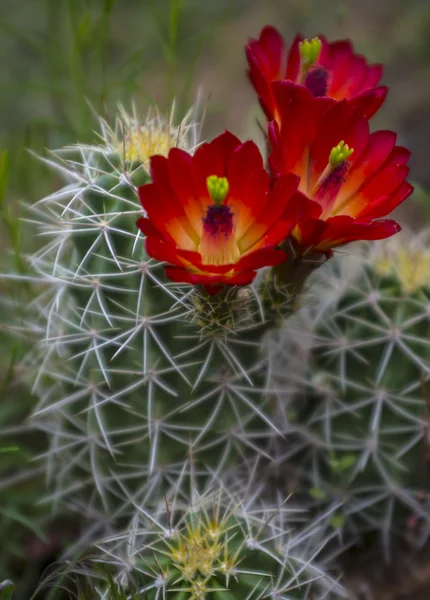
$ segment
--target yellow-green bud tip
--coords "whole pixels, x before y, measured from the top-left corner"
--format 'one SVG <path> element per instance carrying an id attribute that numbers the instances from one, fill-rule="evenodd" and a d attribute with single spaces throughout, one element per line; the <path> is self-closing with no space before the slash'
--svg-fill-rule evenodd
<path id="1" fill-rule="evenodd" d="M 330 153 L 329 158 L 329 162 L 332 167 L 335 168 L 341 164 L 354 152 L 354 148 L 349 148 L 348 144 L 346 144 L 342 140 L 337 146 L 333 147 Z"/>
<path id="2" fill-rule="evenodd" d="M 219 177 L 215 175 L 210 175 L 212 176 L 208 176 L 206 181 L 209 194 L 215 204 L 221 204 L 227 196 L 229 191 L 229 183 L 227 177 Z"/>
<path id="3" fill-rule="evenodd" d="M 302 62 L 302 65 L 306 66 L 306 68 L 310 68 L 318 59 L 321 51 L 322 44 L 321 40 L 317 36 L 311 40 L 306 39 L 302 42 L 299 42 L 299 49 Z"/>

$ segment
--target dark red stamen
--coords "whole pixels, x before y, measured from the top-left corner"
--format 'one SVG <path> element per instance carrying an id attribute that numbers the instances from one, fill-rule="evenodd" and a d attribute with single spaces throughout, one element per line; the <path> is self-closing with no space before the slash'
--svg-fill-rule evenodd
<path id="1" fill-rule="evenodd" d="M 332 170 L 329 174 L 322 182 L 320 186 L 320 191 L 325 191 L 332 187 L 337 188 L 346 180 L 346 177 L 350 164 L 348 160 L 345 160 Z"/>
<path id="2" fill-rule="evenodd" d="M 328 86 L 328 71 L 323 67 L 318 66 L 310 69 L 305 78 L 304 84 L 311 92 L 314 97 L 318 97 L 325 96 L 327 92 Z"/>
<path id="3" fill-rule="evenodd" d="M 225 236 L 226 238 L 232 233 L 233 227 L 233 214 L 228 205 L 212 205 L 208 207 L 206 215 L 203 220 L 205 232 L 213 236 L 220 234 Z"/>

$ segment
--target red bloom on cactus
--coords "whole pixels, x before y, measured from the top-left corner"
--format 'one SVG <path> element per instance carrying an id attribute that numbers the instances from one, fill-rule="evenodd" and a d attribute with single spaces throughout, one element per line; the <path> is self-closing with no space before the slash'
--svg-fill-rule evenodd
<path id="1" fill-rule="evenodd" d="M 314 97 L 326 97 L 334 100 L 351 99 L 368 119 L 381 107 L 387 93 L 387 87 L 377 85 L 382 76 L 383 69 L 381 65 L 368 65 L 365 57 L 355 53 L 350 40 L 341 40 L 330 43 L 322 36 L 310 40 L 304 40 L 303 36 L 297 34 L 287 54 L 283 38 L 274 27 L 266 26 L 262 31 L 258 40 L 251 39 L 245 48 L 249 67 L 249 77 L 259 97 L 261 105 L 269 120 L 275 119 L 279 121 L 280 115 L 276 100 L 272 90 L 271 82 L 288 80 L 306 87 Z"/>
<path id="2" fill-rule="evenodd" d="M 285 252 L 275 247 L 290 234 L 302 212 L 301 194 L 297 193 L 298 177 L 292 174 L 280 177 L 274 184 L 264 168 L 262 157 L 256 145 L 250 141 L 242 143 L 231 133 L 225 132 L 211 142 L 201 145 L 193 156 L 180 149 L 171 149 L 167 158 L 158 155 L 151 158 L 152 182 L 139 188 L 139 197 L 147 216 L 138 220 L 138 226 L 146 236 L 146 250 L 151 257 L 166 262 L 166 275 L 173 281 L 204 285 L 209 293 L 216 293 L 222 284 L 245 285 L 251 282 L 260 267 L 277 265 L 285 259 Z"/>
<path id="3" fill-rule="evenodd" d="M 396 133 L 389 131 L 377 131 L 369 134 L 368 121 L 354 105 L 345 100 L 334 103 L 328 106 L 304 87 L 288 82 L 272 83 L 273 93 L 280 110 L 280 127 L 275 120 L 269 125 L 269 138 L 272 149 L 269 159 L 270 168 L 275 176 L 292 173 L 300 177 L 299 190 L 307 197 L 305 213 L 292 233 L 303 251 L 309 250 L 327 252 L 332 248 L 354 240 L 382 239 L 391 236 L 401 229 L 394 220 L 381 220 L 412 193 L 413 188 L 406 180 L 409 170 L 406 164 L 411 153 L 406 149 L 395 145 Z"/>

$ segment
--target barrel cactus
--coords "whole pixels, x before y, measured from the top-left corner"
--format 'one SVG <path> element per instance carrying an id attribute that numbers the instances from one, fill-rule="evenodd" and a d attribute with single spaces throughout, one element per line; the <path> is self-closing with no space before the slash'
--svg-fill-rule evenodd
<path id="1" fill-rule="evenodd" d="M 403 234 L 391 241 L 370 248 L 363 256 L 355 258 L 355 274 L 346 285 L 342 275 L 326 294 L 323 308 L 314 305 L 312 322 L 308 321 L 308 335 L 302 334 L 301 357 L 307 356 L 309 362 L 301 375 L 296 369 L 294 390 L 289 399 L 281 398 L 289 443 L 278 450 L 277 469 L 282 472 L 282 466 L 292 465 L 299 481 L 297 490 L 303 492 L 310 502 L 310 514 L 326 514 L 329 528 L 342 533 L 343 544 L 366 539 L 366 532 L 378 532 L 387 556 L 390 552 L 393 534 L 418 543 L 429 535 L 429 463 L 430 335 L 430 255 L 428 249 L 428 232 L 421 235 Z"/>
<path id="2" fill-rule="evenodd" d="M 282 315 L 290 310 L 291 297 L 263 275 L 252 287 L 226 286 L 213 295 L 202 285 L 192 286 L 167 281 L 162 263 L 146 255 L 142 237 L 135 223 L 143 215 L 136 189 L 150 180 L 148 156 L 166 153 L 174 146 L 192 151 L 199 145 L 193 136 L 197 126 L 188 115 L 178 127 L 156 115 L 140 123 L 136 116 L 127 116 L 122 108 L 114 129 L 102 120 L 100 144 L 92 146 L 76 146 L 64 149 L 45 161 L 67 178 L 67 186 L 31 206 L 41 236 L 50 240 L 30 260 L 41 292 L 26 310 L 28 328 L 41 339 L 27 360 L 38 402 L 33 415 L 33 423 L 49 435 L 50 449 L 40 458 L 45 461 L 48 480 L 55 485 L 49 498 L 91 516 L 93 510 L 111 513 L 120 510 L 116 499 L 118 482 L 135 482 L 135 491 L 141 499 L 168 484 L 196 456 L 202 473 L 228 470 L 234 461 L 257 447 L 256 438 L 279 431 L 264 411 L 270 395 L 270 382 L 267 376 L 267 333 Z"/>

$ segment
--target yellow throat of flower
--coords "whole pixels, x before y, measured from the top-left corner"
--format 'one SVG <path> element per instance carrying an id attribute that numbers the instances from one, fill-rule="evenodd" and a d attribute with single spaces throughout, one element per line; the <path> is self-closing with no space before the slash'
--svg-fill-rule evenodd
<path id="1" fill-rule="evenodd" d="M 229 183 L 227 178 L 211 175 L 206 179 L 207 189 L 210 197 L 213 202 L 207 209 L 203 222 L 202 234 L 198 250 L 202 257 L 203 264 L 212 265 L 216 266 L 236 263 L 240 257 L 240 253 L 235 236 L 235 216 L 228 204 L 223 204 L 227 197 L 229 192 Z"/>

